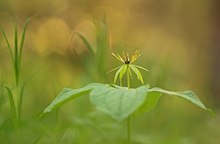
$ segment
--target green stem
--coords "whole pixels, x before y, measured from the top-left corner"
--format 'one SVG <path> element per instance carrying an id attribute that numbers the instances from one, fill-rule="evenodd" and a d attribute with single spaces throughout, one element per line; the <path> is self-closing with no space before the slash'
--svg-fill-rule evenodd
<path id="1" fill-rule="evenodd" d="M 128 144 L 131 144 L 131 135 L 130 122 L 131 119 L 130 116 L 127 118 L 127 138 Z"/>
<path id="2" fill-rule="evenodd" d="M 127 138 L 128 144 L 131 144 L 131 131 L 130 124 L 131 126 L 130 122 L 131 124 L 130 120 L 131 122 L 131 118 L 130 115 L 127 119 Z M 127 65 L 127 72 L 126 70 L 127 76 L 127 87 L 130 88 L 130 71 L 129 73 L 130 69 L 129 65 Z"/>
<path id="3" fill-rule="evenodd" d="M 127 72 L 126 70 L 127 76 L 127 87 L 130 88 L 130 72 L 129 74 L 130 68 L 128 64 L 127 66 Z"/>
<path id="4" fill-rule="evenodd" d="M 17 103 L 16 107 L 16 111 L 17 115 L 16 113 L 16 119 L 17 123 L 16 128 L 18 128 L 20 124 L 20 113 L 19 108 L 20 102 L 20 98 L 19 85 L 17 85 L 16 89 Z"/>

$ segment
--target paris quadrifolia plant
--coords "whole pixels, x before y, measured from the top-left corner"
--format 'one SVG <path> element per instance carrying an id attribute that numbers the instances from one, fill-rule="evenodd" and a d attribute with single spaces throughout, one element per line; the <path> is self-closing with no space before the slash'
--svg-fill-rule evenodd
<path id="1" fill-rule="evenodd" d="M 118 121 L 125 121 L 126 119 L 127 125 L 127 143 L 131 144 L 131 127 L 130 129 L 131 116 L 135 114 L 136 115 L 141 113 L 145 113 L 153 109 L 157 103 L 162 94 L 166 95 L 175 96 L 186 100 L 207 111 L 212 111 L 206 108 L 206 106 L 202 103 L 198 97 L 193 91 L 189 90 L 185 91 L 175 92 L 167 90 L 157 87 L 150 88 L 150 86 L 145 84 L 140 70 L 147 71 L 149 70 L 142 67 L 134 64 L 135 60 L 137 60 L 140 55 L 140 51 L 137 51 L 130 57 L 129 53 L 125 53 L 121 56 L 117 54 L 112 53 L 112 55 L 122 63 L 122 65 L 111 70 L 108 73 L 115 71 L 114 84 L 92 83 L 78 89 L 64 88 L 58 95 L 44 110 L 41 116 L 47 113 L 52 111 L 61 106 L 65 103 L 77 97 L 85 95 L 89 95 L 90 100 L 95 107 L 99 110 L 109 115 L 114 119 Z M 141 83 L 142 85 L 136 88 L 131 88 L 131 78 L 134 73 L 137 78 Z M 126 86 L 122 86 L 124 78 L 127 84 Z M 117 81 L 119 81 L 119 85 L 116 84 Z M 126 79 L 124 77 L 126 74 Z"/>
<path id="2" fill-rule="evenodd" d="M 4 84 L 1 84 L 1 87 L 5 88 L 8 94 L 10 105 L 11 112 L 13 124 L 15 128 L 18 128 L 20 124 L 21 114 L 22 106 L 23 96 L 25 85 L 25 83 L 22 83 L 20 78 L 21 68 L 22 55 L 24 44 L 26 33 L 27 27 L 29 23 L 32 18 L 28 18 L 30 19 L 27 19 L 24 25 L 24 27 L 22 32 L 20 42 L 18 39 L 18 34 L 17 23 L 15 22 L 13 22 L 13 28 L 14 36 L 13 43 L 11 43 L 6 34 L 2 29 L 1 31 L 2 35 L 5 41 L 5 42 L 10 54 L 13 67 L 15 81 L 14 79 L 14 86 L 11 86 L 11 87 Z"/>

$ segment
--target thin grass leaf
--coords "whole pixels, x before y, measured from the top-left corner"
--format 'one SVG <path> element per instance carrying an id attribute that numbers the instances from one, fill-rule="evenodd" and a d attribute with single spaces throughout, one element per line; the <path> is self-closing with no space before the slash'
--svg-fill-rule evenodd
<path id="1" fill-rule="evenodd" d="M 14 57 L 16 62 L 18 59 L 19 52 L 18 51 L 18 36 L 17 29 L 17 25 L 18 24 L 14 23 Z"/>
<path id="2" fill-rule="evenodd" d="M 143 70 L 147 71 L 148 73 L 149 70 L 143 67 L 137 65 L 131 64 L 134 66 Z"/>
<path id="3" fill-rule="evenodd" d="M 37 144 L 41 138 L 43 136 L 38 136 L 37 139 L 36 137 L 32 143 L 33 144 Z"/>
<path id="4" fill-rule="evenodd" d="M 107 55 L 107 51 L 109 48 L 109 39 L 107 26 L 105 16 L 100 20 L 102 21 L 98 20 L 94 20 L 93 24 L 94 24 L 95 31 L 96 37 L 96 44 L 97 48 L 96 53 L 96 61 L 97 67 L 99 71 L 100 74 L 104 74 L 106 71 Z"/>
<path id="5" fill-rule="evenodd" d="M 5 40 L 10 53 L 13 63 L 14 63 L 15 60 L 14 59 L 13 51 L 12 50 L 10 44 L 6 35 L 4 31 L 3 30 L 1 31 L 3 36 Z"/>
<path id="6" fill-rule="evenodd" d="M 24 26 L 22 34 L 22 36 L 19 49 L 19 54 L 18 58 L 19 56 L 18 60 L 19 58 L 19 62 L 18 66 L 20 67 L 22 56 L 23 48 L 26 34 L 26 30 L 29 23 L 32 19 L 34 17 L 30 17 L 32 18 L 27 19 Z"/>
<path id="7" fill-rule="evenodd" d="M 19 84 L 19 62 L 20 64 L 19 60 L 18 45 L 18 36 L 17 29 L 17 25 L 18 24 L 14 23 L 14 70 L 15 74 L 16 86 L 20 85 Z"/>
<path id="8" fill-rule="evenodd" d="M 14 126 L 17 126 L 18 125 L 18 121 L 17 117 L 16 108 L 13 96 L 13 94 L 10 88 L 6 86 L 1 86 L 7 90 L 10 104 L 10 106 L 12 117 L 13 122 Z"/>
<path id="9" fill-rule="evenodd" d="M 73 33 L 78 36 L 82 41 L 90 52 L 93 54 L 95 54 L 94 48 L 92 46 L 86 37 L 82 34 L 78 32 Z"/>
<path id="10" fill-rule="evenodd" d="M 131 65 L 129 65 L 132 70 L 137 76 L 137 78 L 142 82 L 140 83 L 144 84 L 143 78 L 141 73 L 135 66 L 130 64 Z"/>

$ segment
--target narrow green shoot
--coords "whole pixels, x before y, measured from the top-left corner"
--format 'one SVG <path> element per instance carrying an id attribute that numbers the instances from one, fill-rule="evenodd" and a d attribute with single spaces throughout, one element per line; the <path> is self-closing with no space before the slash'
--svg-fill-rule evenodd
<path id="1" fill-rule="evenodd" d="M 107 58 L 107 51 L 109 48 L 109 37 L 108 30 L 105 18 L 104 16 L 101 20 L 96 20 L 98 19 L 93 20 L 93 24 L 95 36 L 95 45 L 92 45 L 91 41 L 90 43 L 88 39 L 85 35 L 81 34 L 83 33 L 77 32 L 73 33 L 73 37 L 75 35 L 79 37 L 86 47 L 90 53 L 95 54 L 95 58 L 96 68 L 98 74 L 101 74 L 101 76 L 104 76 L 106 72 Z"/>
<path id="2" fill-rule="evenodd" d="M 94 48 L 93 47 L 88 40 L 86 36 L 85 37 L 82 33 L 78 32 L 73 33 L 80 38 L 85 45 L 87 49 L 88 49 L 90 53 L 94 54 L 95 52 Z"/>
<path id="3" fill-rule="evenodd" d="M 10 88 L 6 86 L 1 86 L 4 87 L 7 91 L 8 95 L 10 104 L 10 106 L 12 117 L 13 122 L 14 126 L 18 127 L 16 126 L 18 126 L 18 122 L 19 122 L 16 110 L 16 106 L 14 101 L 13 94 Z"/>
<path id="4" fill-rule="evenodd" d="M 22 55 L 24 44 L 26 34 L 26 30 L 28 25 L 30 21 L 33 17 L 27 19 L 25 23 L 20 41 L 20 45 L 19 46 L 18 33 L 17 23 L 15 21 L 13 24 L 14 35 L 14 39 L 13 44 L 14 42 L 14 48 L 12 48 L 12 43 L 11 45 L 8 39 L 8 38 L 3 30 L 1 30 L 1 32 L 5 41 L 10 54 L 13 66 L 14 75 L 15 79 L 15 89 L 10 89 L 9 87 L 3 86 L 7 90 L 9 98 L 10 106 L 12 115 L 13 123 L 15 128 L 18 128 L 20 123 L 21 113 L 23 97 L 24 90 L 25 86 L 24 83 L 22 86 L 20 79 L 20 69 L 21 65 Z"/>

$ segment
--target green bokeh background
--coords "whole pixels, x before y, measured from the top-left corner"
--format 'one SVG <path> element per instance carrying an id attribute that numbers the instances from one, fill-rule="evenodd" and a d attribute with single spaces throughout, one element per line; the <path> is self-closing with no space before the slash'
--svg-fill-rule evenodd
<path id="1" fill-rule="evenodd" d="M 22 112 L 22 123 L 20 129 L 14 129 L 11 124 L 10 106 L 6 92 L 0 87 L 0 144 L 11 144 L 15 143 L 22 144 L 104 144 L 126 144 L 126 126 L 125 122 L 118 123 L 106 115 L 94 109 L 87 96 L 78 98 L 66 104 L 56 112 L 51 113 L 40 119 L 35 119 L 63 87 L 78 88 L 92 82 L 99 81 L 98 77 L 88 50 L 77 36 L 72 39 L 72 34 L 77 31 L 82 32 L 94 46 L 95 40 L 93 28 L 91 22 L 96 17 L 100 18 L 105 14 L 109 32 L 110 47 L 107 52 L 107 71 L 121 64 L 111 56 L 111 51 L 120 54 L 124 51 L 131 53 L 140 48 L 142 54 L 136 63 L 149 69 L 149 73 L 143 72 L 144 81 L 152 86 L 158 86 L 166 89 L 179 91 L 189 89 L 194 90 L 207 107 L 212 108 L 216 114 L 215 118 L 188 102 L 168 96 L 162 97 L 157 106 L 153 111 L 132 119 L 132 136 L 133 144 L 218 144 L 220 140 L 220 113 L 219 109 L 220 101 L 220 51 L 219 47 L 220 27 L 219 0 L 177 0 L 119 0 L 40 0 L 36 1 L 24 0 L 0 0 L 0 28 L 4 29 L 11 41 L 13 40 L 12 21 L 16 20 L 20 33 L 25 20 L 29 17 L 36 15 L 28 26 L 21 68 L 21 78 L 28 81 L 24 96 Z M 13 85 L 14 76 L 9 53 L 2 36 L 0 36 L 0 80 L 2 84 Z M 113 74 L 108 74 L 103 81 L 113 83 Z M 139 86 L 139 82 L 133 79 L 132 87 Z"/>

